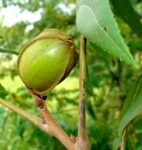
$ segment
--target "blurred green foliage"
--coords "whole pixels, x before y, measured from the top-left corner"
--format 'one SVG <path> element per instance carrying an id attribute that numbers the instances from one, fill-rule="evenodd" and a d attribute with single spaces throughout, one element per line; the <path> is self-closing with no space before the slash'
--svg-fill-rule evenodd
<path id="1" fill-rule="evenodd" d="M 128 92 L 133 83 L 140 74 L 142 69 L 142 40 L 130 27 L 118 14 L 117 20 L 122 34 L 130 49 L 130 50 L 138 64 L 137 70 L 133 70 L 131 67 L 108 55 L 103 55 L 95 49 L 92 45 L 88 44 L 87 61 L 88 65 L 87 84 L 87 128 L 89 137 L 91 144 L 91 150 L 112 150 L 113 141 L 117 134 L 117 129 L 119 121 L 121 109 Z M 75 0 L 66 0 L 62 1 L 56 0 L 12 0 L 2 0 L 0 3 L 0 13 L 5 7 L 5 9 L 11 6 L 15 6 L 20 8 L 20 13 L 27 11 L 34 13 L 41 10 L 41 17 L 37 22 L 23 21 L 18 22 L 11 26 L 4 26 L 3 23 L 4 19 L 0 16 L 0 93 L 0 97 L 14 104 L 35 115 L 39 115 L 39 111 L 36 107 L 32 98 L 22 83 L 18 76 L 17 67 L 17 53 L 19 53 L 20 48 L 23 44 L 46 28 L 57 28 L 71 35 L 75 40 L 77 52 L 79 48 L 79 34 L 76 29 L 75 22 Z M 42 132 L 20 116 L 12 112 L 0 105 L 0 150 L 26 150 L 24 149 L 33 150 L 64 150 L 65 148 L 54 138 Z M 79 85 L 78 87 L 79 79 L 79 65 L 77 65 L 68 78 L 62 83 L 56 87 L 53 91 L 48 94 L 47 105 L 50 111 L 56 119 L 66 131 L 69 134 L 77 135 L 78 106 L 79 94 Z M 128 145 L 137 150 L 141 150 L 142 146 L 141 140 L 142 136 L 142 115 L 133 120 L 128 129 Z M 142 21 L 142 5 L 142 1 L 132 0 L 132 5 L 138 13 L 141 23 Z M 70 12 L 66 12 L 61 7 L 65 7 Z"/>

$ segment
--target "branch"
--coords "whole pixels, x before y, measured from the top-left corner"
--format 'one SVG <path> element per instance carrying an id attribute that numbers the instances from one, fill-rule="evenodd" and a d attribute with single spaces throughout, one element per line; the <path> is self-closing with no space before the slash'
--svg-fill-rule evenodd
<path id="1" fill-rule="evenodd" d="M 31 122 L 35 125 L 38 126 L 40 120 L 38 119 L 40 118 L 37 118 L 34 116 L 26 112 L 20 108 L 19 108 L 12 104 L 6 101 L 7 100 L 0 99 L 0 104 L 6 107 L 15 112 L 19 114 Z"/>
<path id="2" fill-rule="evenodd" d="M 32 115 L 29 113 L 20 108 L 16 107 L 16 106 L 8 102 L 7 101 L 0 98 L 0 104 L 6 107 L 7 108 L 8 108 L 14 112 L 18 113 L 20 115 L 31 122 L 32 123 L 37 127 L 43 131 L 47 133 L 49 133 L 49 129 L 47 125 L 43 123 L 41 119 Z"/>
<path id="3" fill-rule="evenodd" d="M 79 110 L 80 110 L 79 114 L 79 118 L 78 133 L 76 147 L 77 150 L 89 150 L 89 143 L 88 138 L 86 132 L 86 108 L 85 104 L 86 98 L 86 84 L 85 86 L 86 82 L 86 45 L 87 41 L 86 40 L 83 36 L 81 36 L 80 43 L 80 99 Z"/>
<path id="4" fill-rule="evenodd" d="M 18 52 L 6 49 L 0 48 L 0 53 L 5 53 L 17 55 L 20 54 Z"/>
<path id="5" fill-rule="evenodd" d="M 32 94 L 36 101 L 37 106 L 40 108 L 41 114 L 43 119 L 43 123 L 44 121 L 48 126 L 49 130 L 48 130 L 51 135 L 56 137 L 68 150 L 74 150 L 74 148 L 75 138 L 71 137 L 71 138 L 67 135 L 57 122 L 55 120 L 52 116 L 50 112 L 49 112 L 47 108 L 44 100 L 39 96 L 33 93 Z"/>

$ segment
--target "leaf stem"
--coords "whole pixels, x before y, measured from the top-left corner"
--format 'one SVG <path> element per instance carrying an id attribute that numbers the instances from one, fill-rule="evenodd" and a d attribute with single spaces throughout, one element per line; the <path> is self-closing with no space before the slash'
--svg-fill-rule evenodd
<path id="1" fill-rule="evenodd" d="M 125 143 L 126 133 L 126 129 L 124 129 L 122 136 L 121 142 L 121 146 L 120 150 L 125 150 Z"/>
<path id="2" fill-rule="evenodd" d="M 86 85 L 86 39 L 81 36 L 80 45 L 80 104 L 79 108 L 80 106 L 79 121 L 79 128 L 78 135 L 82 135 L 81 136 L 85 134 L 86 134 L 86 115 L 85 117 L 86 113 L 85 106 L 86 92 L 85 85 L 86 87 L 85 83 Z"/>

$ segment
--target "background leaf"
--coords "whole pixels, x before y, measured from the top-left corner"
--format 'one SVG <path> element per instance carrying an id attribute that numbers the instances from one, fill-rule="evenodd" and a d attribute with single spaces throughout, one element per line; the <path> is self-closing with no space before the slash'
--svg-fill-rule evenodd
<path id="1" fill-rule="evenodd" d="M 142 113 L 142 74 L 138 79 L 134 85 L 131 89 L 125 102 L 122 110 L 122 118 L 119 125 L 118 131 L 118 135 L 120 138 L 125 127 L 129 124 L 131 120 L 135 118 L 135 117 L 141 113 Z"/>
<path id="2" fill-rule="evenodd" d="M 139 17 L 135 10 L 133 8 L 129 0 L 111 0 L 112 6 L 113 4 L 115 14 L 122 18 L 129 26 L 131 28 L 133 32 L 137 33 L 138 36 L 142 37 L 142 25 L 139 19 Z"/>
<path id="3" fill-rule="evenodd" d="M 94 43 L 105 51 L 114 56 L 120 58 L 118 59 L 123 60 L 127 63 L 133 65 L 131 66 L 136 66 L 136 64 L 126 45 L 123 40 L 123 39 L 120 34 L 119 30 L 111 12 L 108 0 L 78 0 L 77 5 L 77 17 L 76 22 L 78 30 L 89 40 Z"/>
<path id="4" fill-rule="evenodd" d="M 110 55 L 100 47 L 99 48 L 96 44 L 92 43 L 89 43 L 89 45 L 91 48 L 92 49 L 96 51 L 105 61 L 107 66 L 111 66 L 112 64 L 112 59 L 111 55 Z"/>
<path id="5" fill-rule="evenodd" d="M 114 138 L 113 145 L 113 150 L 117 150 L 119 147 L 121 143 L 121 142 L 120 138 L 116 138 L 115 140 Z"/>
<path id="6" fill-rule="evenodd" d="M 0 84 L 0 96 L 1 98 L 5 98 L 8 94 L 8 93 L 4 87 Z"/>

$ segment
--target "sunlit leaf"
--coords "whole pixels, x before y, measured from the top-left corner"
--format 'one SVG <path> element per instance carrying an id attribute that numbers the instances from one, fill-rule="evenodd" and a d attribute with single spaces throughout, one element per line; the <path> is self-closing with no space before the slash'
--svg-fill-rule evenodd
<path id="1" fill-rule="evenodd" d="M 120 34 L 119 30 L 115 21 L 113 17 L 113 15 L 110 9 L 109 2 L 108 0 L 78 0 L 77 3 L 77 17 L 76 22 L 78 30 L 90 41 L 94 43 L 105 51 L 113 56 L 118 58 L 135 67 L 137 65 L 136 64 L 132 56 L 129 51 L 129 50 Z"/>

